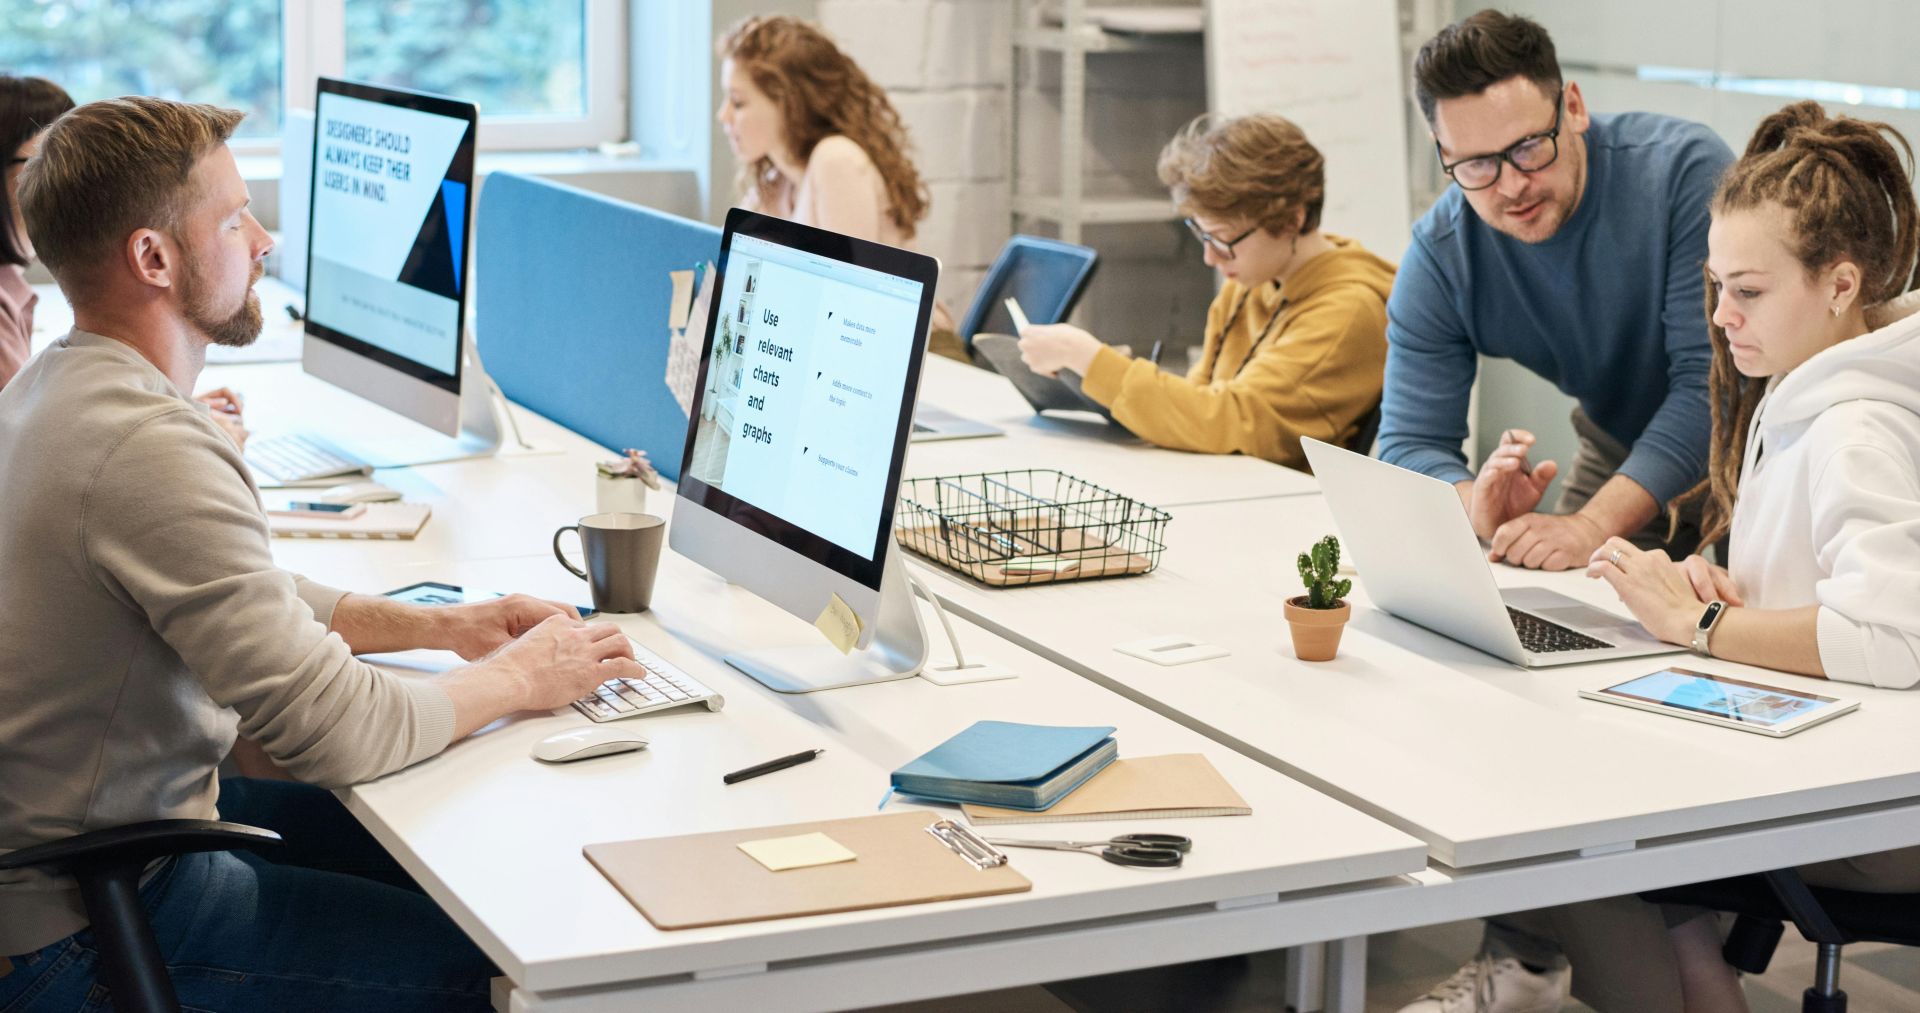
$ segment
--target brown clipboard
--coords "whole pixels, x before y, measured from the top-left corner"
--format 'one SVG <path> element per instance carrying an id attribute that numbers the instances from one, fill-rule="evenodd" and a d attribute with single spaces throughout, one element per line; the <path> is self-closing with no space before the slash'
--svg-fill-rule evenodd
<path id="1" fill-rule="evenodd" d="M 1007 865 L 980 869 L 926 829 L 941 817 L 927 812 L 907 811 L 865 817 L 586 845 L 583 854 L 655 926 L 665 931 L 1031 891 L 1031 882 Z M 821 832 L 856 854 L 855 861 L 773 872 L 739 849 L 741 842 Z"/>

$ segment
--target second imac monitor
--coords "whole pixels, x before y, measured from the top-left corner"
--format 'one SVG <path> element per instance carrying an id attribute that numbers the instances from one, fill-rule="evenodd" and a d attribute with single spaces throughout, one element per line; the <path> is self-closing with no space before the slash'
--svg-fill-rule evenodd
<path id="1" fill-rule="evenodd" d="M 899 561 L 890 562 L 891 528 L 938 271 L 934 259 L 735 208 L 728 216 L 717 266 L 719 272 L 670 533 L 671 547 L 807 622 L 852 621 L 856 651 L 845 656 L 828 644 L 731 656 L 729 662 L 777 691 L 797 692 L 912 676 L 926 660 L 925 640 Z"/>
<path id="2" fill-rule="evenodd" d="M 472 201 L 477 110 L 473 104 L 435 96 L 321 78 L 317 86 L 306 293 L 307 337 L 303 354 L 304 370 L 451 437 L 460 433 L 468 273 L 466 233 Z"/>

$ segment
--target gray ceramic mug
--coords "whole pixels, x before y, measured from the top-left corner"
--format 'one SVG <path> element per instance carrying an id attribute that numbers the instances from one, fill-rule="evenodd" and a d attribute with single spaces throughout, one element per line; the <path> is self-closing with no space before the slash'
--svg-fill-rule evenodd
<path id="1" fill-rule="evenodd" d="M 577 524 L 561 527 L 553 536 L 553 553 L 563 567 L 589 584 L 594 609 L 614 613 L 636 613 L 648 610 L 666 529 L 664 519 L 645 513 L 602 513 L 583 517 Z M 587 567 L 584 572 L 571 564 L 561 552 L 560 539 L 568 530 L 578 533 Z"/>

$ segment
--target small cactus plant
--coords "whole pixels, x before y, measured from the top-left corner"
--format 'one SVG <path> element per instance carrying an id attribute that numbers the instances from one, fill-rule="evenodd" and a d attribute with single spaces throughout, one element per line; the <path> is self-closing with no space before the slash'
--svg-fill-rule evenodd
<path id="1" fill-rule="evenodd" d="M 1297 562 L 1298 571 L 1308 592 L 1306 604 L 1308 608 L 1321 610 L 1337 608 L 1351 589 L 1351 579 L 1337 579 L 1340 549 L 1336 536 L 1328 535 L 1314 544 L 1309 551 L 1300 553 Z"/>

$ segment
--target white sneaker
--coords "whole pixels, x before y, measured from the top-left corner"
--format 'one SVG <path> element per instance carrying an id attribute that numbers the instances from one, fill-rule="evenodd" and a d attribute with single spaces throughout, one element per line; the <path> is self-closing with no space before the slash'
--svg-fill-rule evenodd
<path id="1" fill-rule="evenodd" d="M 1570 983 L 1570 969 L 1564 967 L 1537 974 L 1527 969 L 1512 957 L 1482 957 L 1469 962 L 1421 998 L 1401 1009 L 1399 1013 L 1556 1013 L 1566 1001 Z"/>

